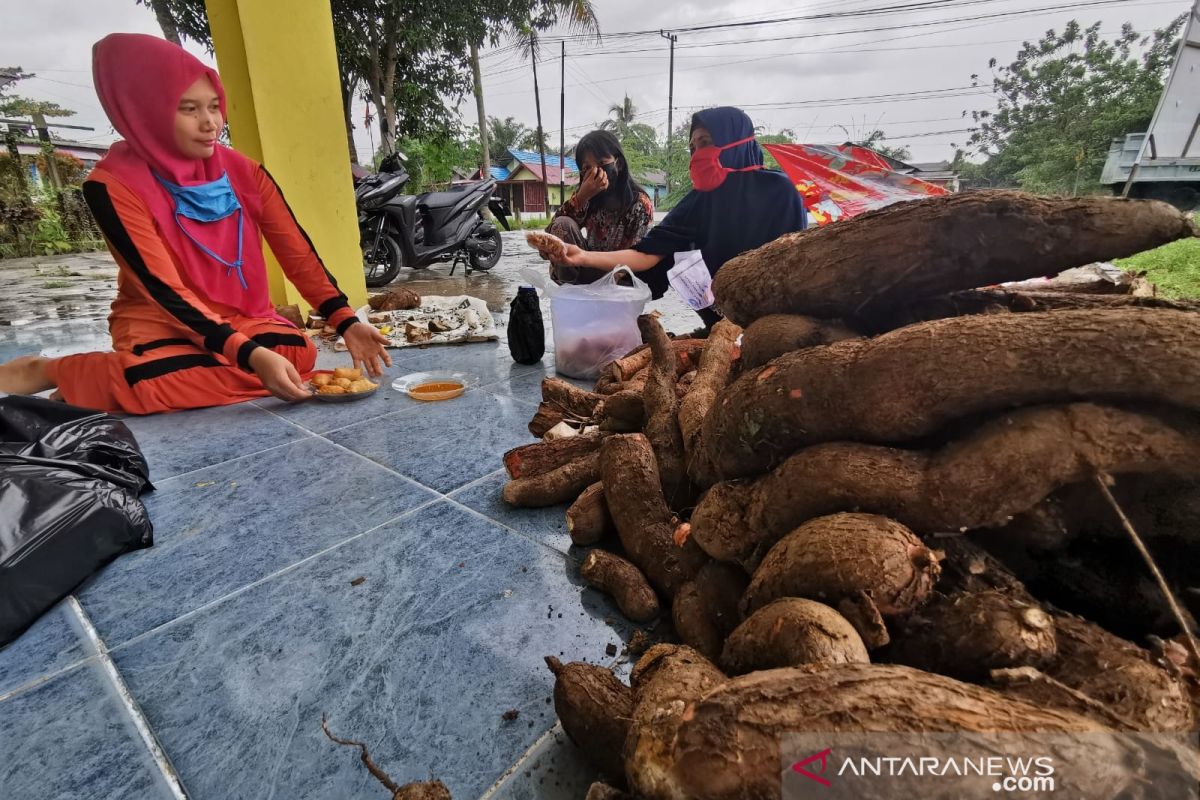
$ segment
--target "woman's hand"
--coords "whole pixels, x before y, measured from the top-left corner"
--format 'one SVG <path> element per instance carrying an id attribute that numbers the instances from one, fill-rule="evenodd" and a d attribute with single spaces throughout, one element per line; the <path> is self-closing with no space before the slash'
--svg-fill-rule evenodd
<path id="1" fill-rule="evenodd" d="M 282 400 L 291 402 L 310 398 L 310 392 L 305 387 L 296 368 L 290 361 L 266 347 L 260 346 L 252 351 L 248 359 L 249 365 L 268 391 L 274 396 Z"/>
<path id="2" fill-rule="evenodd" d="M 608 179 L 606 174 L 603 169 L 596 167 L 589 172 L 581 183 L 576 193 L 580 200 L 585 202 L 596 196 L 604 191 L 608 188 Z"/>
<path id="3" fill-rule="evenodd" d="M 564 252 L 560 260 L 562 264 L 575 267 L 590 266 L 592 265 L 586 262 L 589 252 L 576 245 L 570 244 L 564 244 Z"/>
<path id="4" fill-rule="evenodd" d="M 355 322 L 343 333 L 343 340 L 353 359 L 353 366 L 364 370 L 372 377 L 381 376 L 383 366 L 392 367 L 392 361 L 386 349 L 388 339 L 372 325 Z"/>

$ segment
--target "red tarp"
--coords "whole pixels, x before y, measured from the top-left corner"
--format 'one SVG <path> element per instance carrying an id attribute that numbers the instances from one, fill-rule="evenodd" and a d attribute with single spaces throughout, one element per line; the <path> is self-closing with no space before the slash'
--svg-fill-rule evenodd
<path id="1" fill-rule="evenodd" d="M 811 221 L 821 225 L 898 202 L 949 193 L 946 188 L 894 171 L 886 160 L 869 148 L 851 145 L 833 146 L 793 144 L 765 144 L 764 148 L 775 158 L 801 194 Z"/>

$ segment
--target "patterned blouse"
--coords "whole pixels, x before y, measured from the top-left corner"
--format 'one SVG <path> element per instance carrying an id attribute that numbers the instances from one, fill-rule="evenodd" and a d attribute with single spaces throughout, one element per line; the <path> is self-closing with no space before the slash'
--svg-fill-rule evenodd
<path id="1" fill-rule="evenodd" d="M 635 201 L 625 209 L 606 209 L 597 204 L 592 210 L 590 201 L 581 201 L 577 195 L 572 196 L 556 213 L 554 217 L 567 216 L 576 221 L 581 227 L 586 229 L 586 249 L 592 251 L 611 252 L 630 248 L 644 237 L 653 220 L 654 209 L 652 201 L 644 191 L 639 190 Z"/>

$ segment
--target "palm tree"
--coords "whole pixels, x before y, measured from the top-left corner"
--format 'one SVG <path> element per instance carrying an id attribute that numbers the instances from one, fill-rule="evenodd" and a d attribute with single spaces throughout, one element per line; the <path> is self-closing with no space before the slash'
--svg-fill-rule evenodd
<path id="1" fill-rule="evenodd" d="M 607 119 L 600 125 L 600 129 L 615 131 L 621 139 L 633 124 L 638 112 L 634 103 L 626 93 L 622 103 L 611 105 L 608 113 L 612 119 Z"/>

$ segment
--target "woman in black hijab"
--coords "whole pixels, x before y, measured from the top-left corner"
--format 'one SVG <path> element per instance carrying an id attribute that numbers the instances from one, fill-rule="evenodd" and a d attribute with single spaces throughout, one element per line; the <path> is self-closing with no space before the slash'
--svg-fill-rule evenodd
<path id="1" fill-rule="evenodd" d="M 806 227 L 806 213 L 799 194 L 788 178 L 780 172 L 763 169 L 762 150 L 754 139 L 754 124 L 744 112 L 731 106 L 698 111 L 692 118 L 689 148 L 692 154 L 690 170 L 694 187 L 662 221 L 630 249 L 612 252 L 592 252 L 568 245 L 565 264 L 607 271 L 626 264 L 650 285 L 655 297 L 662 297 L 668 285 L 666 274 L 675 253 L 699 249 L 710 274 L 714 274 L 728 259 Z M 697 311 L 708 327 L 721 318 L 711 307 Z"/>
<path id="2" fill-rule="evenodd" d="M 616 137 L 608 131 L 598 130 L 585 135 L 576 146 L 576 159 L 580 166 L 581 180 L 576 193 L 559 209 L 547 230 L 567 243 L 588 251 L 619 251 L 632 247 L 645 235 L 653 219 L 653 204 L 645 191 L 640 188 L 630 174 L 627 161 Z M 552 278 L 559 283 L 590 283 L 602 276 L 605 271 L 552 263 Z"/>

